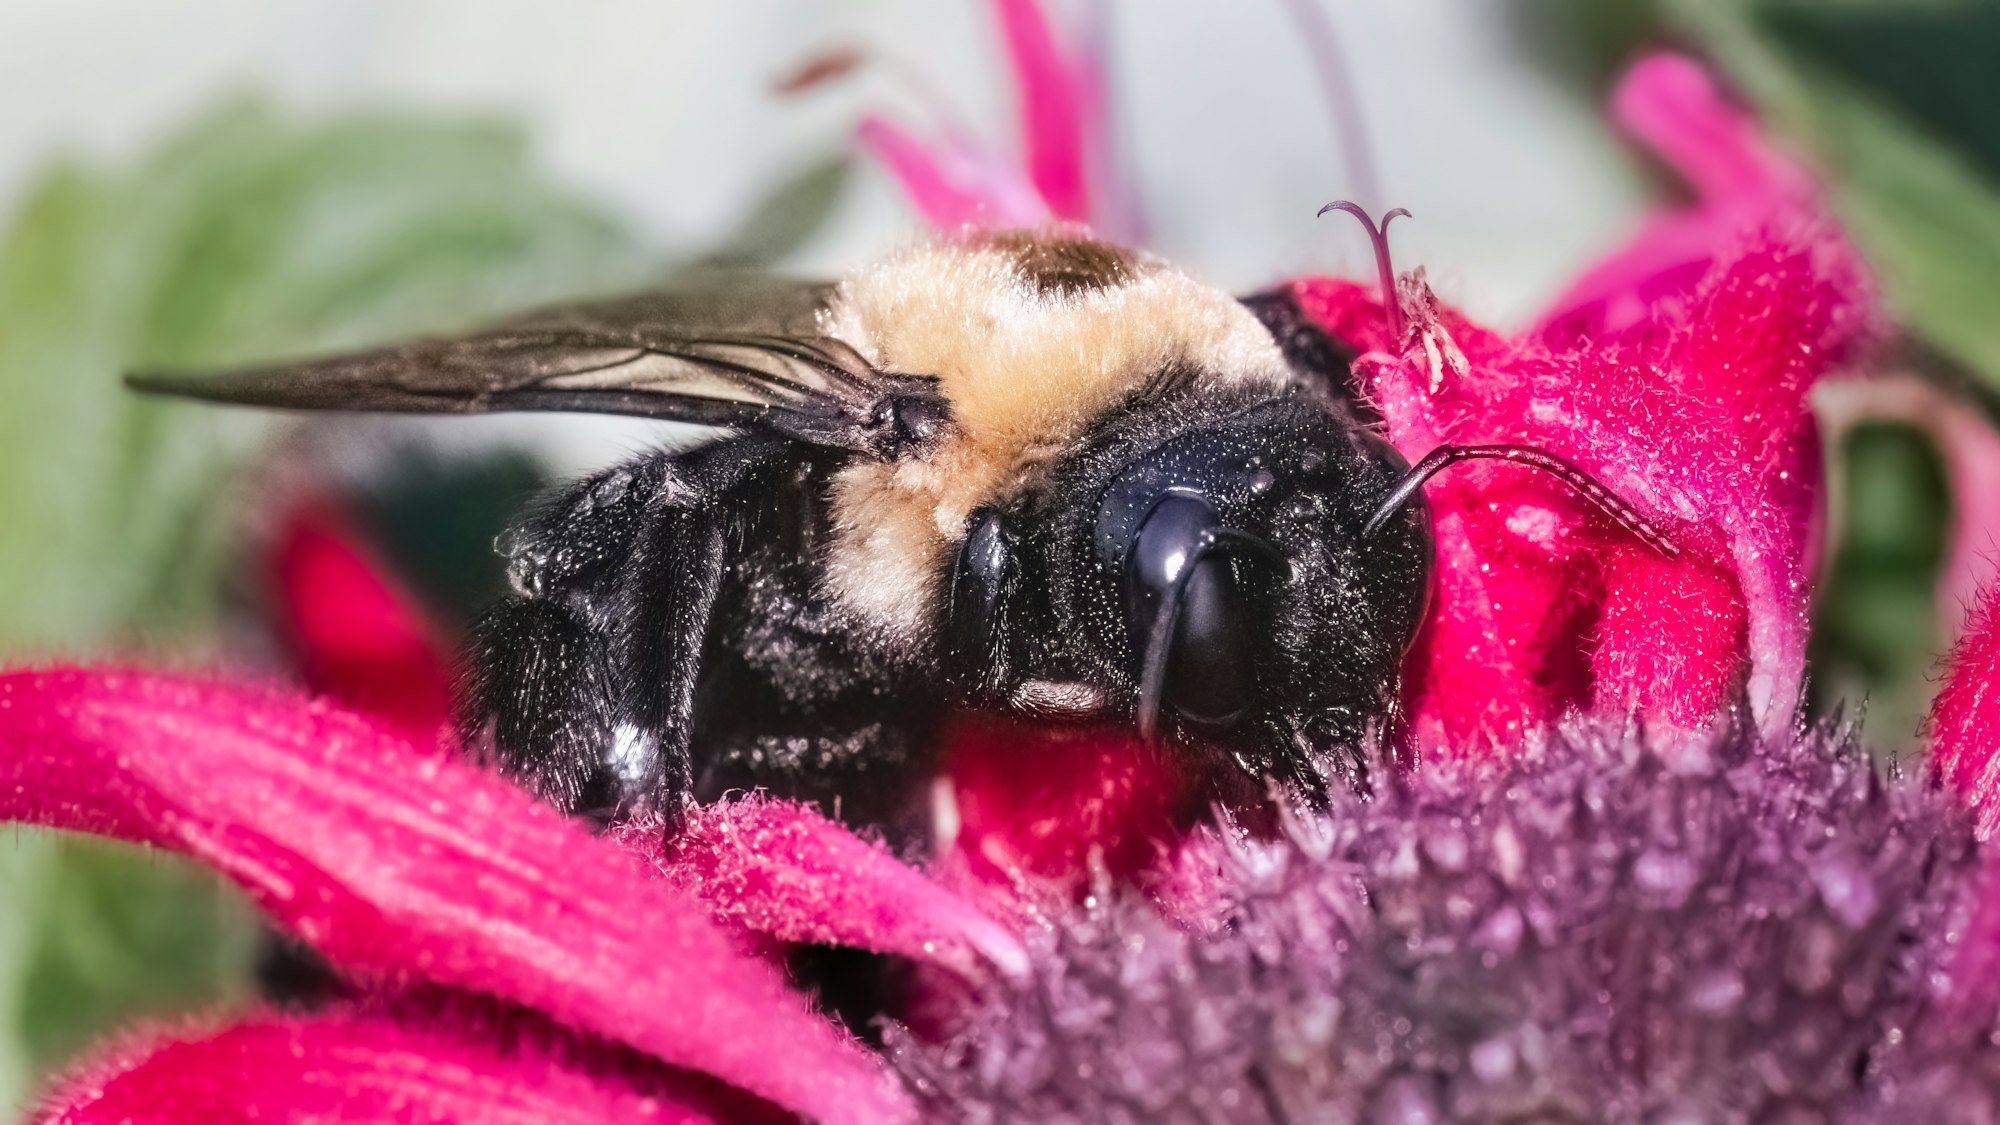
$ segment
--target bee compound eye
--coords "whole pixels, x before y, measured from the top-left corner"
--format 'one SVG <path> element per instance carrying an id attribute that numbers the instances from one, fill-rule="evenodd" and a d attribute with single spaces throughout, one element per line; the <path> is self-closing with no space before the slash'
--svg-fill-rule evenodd
<path id="1" fill-rule="evenodd" d="M 974 511 L 954 565 L 950 595 L 948 630 L 950 647 L 962 671 L 977 676 L 984 675 L 997 656 L 998 620 L 1001 601 L 1014 568 L 1013 544 L 1000 512 L 992 507 Z"/>
<path id="2" fill-rule="evenodd" d="M 1160 699 L 1141 701 L 1142 708 L 1165 704 L 1195 723 L 1214 726 L 1231 724 L 1249 704 L 1252 692 L 1251 665 L 1254 655 L 1254 610 L 1239 583 L 1236 565 L 1221 547 L 1223 530 L 1214 508 L 1199 496 L 1168 492 L 1139 525 L 1131 550 L 1128 599 L 1133 636 L 1140 651 L 1142 695 L 1150 683 L 1158 683 Z M 1161 627 L 1162 614 L 1171 619 L 1164 633 Z"/>

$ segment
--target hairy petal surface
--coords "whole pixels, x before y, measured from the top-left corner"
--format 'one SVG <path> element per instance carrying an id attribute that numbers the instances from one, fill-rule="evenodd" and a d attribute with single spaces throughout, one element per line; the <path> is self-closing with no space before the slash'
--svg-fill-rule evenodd
<path id="1" fill-rule="evenodd" d="M 983 962 L 1014 976 L 1026 968 L 1026 953 L 1016 937 L 967 901 L 895 858 L 887 849 L 797 803 L 754 796 L 691 810 L 681 830 L 663 844 L 657 826 L 640 823 L 619 829 L 620 840 L 658 868 L 676 885 L 705 901 L 721 920 L 787 942 L 848 946 L 942 964 L 967 975 L 984 975 Z"/>
<path id="2" fill-rule="evenodd" d="M 1694 726 L 1742 693 L 1766 734 L 1792 722 L 1802 682 L 1810 579 L 1820 550 L 1822 489 L 1818 436 L 1808 402 L 1815 382 L 1872 337 L 1874 297 L 1856 256 L 1838 234 L 1814 218 L 1806 183 L 1687 60 L 1658 56 L 1637 67 L 1620 97 L 1620 114 L 1694 181 L 1706 202 L 1697 238 L 1668 254 L 1642 236 L 1588 292 L 1542 325 L 1511 341 L 1478 328 L 1436 302 L 1418 273 L 1403 278 L 1398 295 L 1409 327 L 1392 339 L 1378 296 L 1352 283 L 1315 279 L 1293 285 L 1307 316 L 1358 352 L 1355 388 L 1379 409 L 1390 441 L 1413 462 L 1442 444 L 1530 444 L 1569 460 L 1663 528 L 1681 552 L 1673 560 L 1650 550 L 1557 480 L 1514 465 L 1470 465 L 1451 470 L 1425 488 L 1436 526 L 1439 575 L 1435 608 L 1405 667 L 1404 695 L 1415 749 L 1426 756 L 1478 753 L 1578 707 L 1634 708 L 1673 725 Z"/>
<path id="3" fill-rule="evenodd" d="M 1990 839 L 2000 824 L 2000 594 L 1997 586 L 1988 591 L 1947 661 L 1948 670 L 1926 726 L 1931 737 L 1931 762 L 1936 778 L 1957 793 L 1974 812 L 1982 839 Z M 1991 940 L 2000 944 L 2000 924 L 1996 924 Z M 1995 918 L 2000 920 L 2000 907 L 1995 907 Z"/>
<path id="4" fill-rule="evenodd" d="M 32 1120 L 38 1125 L 223 1125 L 239 1122 L 455 1122 L 464 1125 L 552 1125 L 635 1122 L 657 1125 L 704 1125 L 722 1120 L 710 1092 L 696 1089 L 692 1077 L 661 1072 L 635 1076 L 580 1057 L 577 1049 L 519 1040 L 504 1045 L 456 1023 L 426 1023 L 376 1014 L 308 1017 L 262 1015 L 211 1032 L 157 1031 L 136 1034 L 102 1052 L 57 1082 Z"/>
<path id="5" fill-rule="evenodd" d="M 313 945 L 340 969 L 365 978 L 427 981 L 497 997 L 683 1067 L 709 1073 L 789 1108 L 828 1121 L 899 1120 L 907 1113 L 872 1061 L 802 1005 L 768 966 L 740 952 L 699 903 L 634 869 L 627 858 L 496 776 L 415 752 L 404 742 L 343 712 L 271 692 L 162 675 L 64 669 L 0 674 L 0 815 L 162 846 L 202 860 L 243 886 L 278 925 Z"/>

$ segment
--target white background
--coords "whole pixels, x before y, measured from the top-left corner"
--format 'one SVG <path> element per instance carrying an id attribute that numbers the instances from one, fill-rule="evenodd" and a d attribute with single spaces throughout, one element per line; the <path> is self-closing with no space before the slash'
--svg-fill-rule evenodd
<path id="1" fill-rule="evenodd" d="M 878 77 L 801 101 L 773 98 L 769 81 L 809 54 L 847 43 L 894 55 L 925 71 L 964 116 L 1010 139 L 1009 91 L 985 0 L 567 0 L 563 4 L 460 0 L 0 0 L 0 205 L 54 154 L 111 162 L 232 90 L 265 89 L 305 113 L 361 104 L 501 112 L 529 122 L 541 153 L 558 174 L 633 218 L 663 246 L 695 243 L 725 225 L 784 169 L 841 141 L 863 108 L 908 106 L 910 91 Z M 1396 230 L 1400 264 L 1424 263 L 1444 296 L 1487 319 L 1516 324 L 1631 224 L 1642 200 L 1632 164 L 1591 109 L 1572 100 L 1520 58 L 1492 0 L 1323 0 L 1346 43 L 1389 197 L 1417 215 Z M 1228 285 L 1244 287 L 1303 271 L 1367 273 L 1363 242 L 1345 220 L 1311 220 L 1317 205 L 1349 191 L 1307 63 L 1280 0 L 1118 0 L 1114 95 L 1151 212 L 1155 248 Z M 891 246 L 916 226 L 890 183 L 872 170 L 850 195 L 837 224 L 808 254 L 806 266 L 831 271 Z"/>

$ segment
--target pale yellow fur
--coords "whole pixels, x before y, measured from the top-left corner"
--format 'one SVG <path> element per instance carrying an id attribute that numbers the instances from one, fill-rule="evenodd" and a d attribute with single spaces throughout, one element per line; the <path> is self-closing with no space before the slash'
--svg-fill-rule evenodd
<path id="1" fill-rule="evenodd" d="M 1201 372 L 1195 386 L 1247 386 L 1281 391 L 1291 374 L 1269 333 L 1237 300 L 1153 259 L 1138 258 L 1122 284 L 1070 292 L 1042 292 L 1016 268 L 1016 255 L 1005 247 L 941 242 L 921 245 L 846 279 L 824 316 L 823 330 L 848 342 L 882 370 L 936 376 L 953 405 L 956 429 L 924 456 L 895 463 L 857 462 L 836 477 L 832 506 L 837 530 L 825 570 L 827 589 L 889 639 L 921 644 L 938 600 L 935 587 L 974 507 L 1008 495 L 1080 436 L 1093 420 L 1122 403 L 1150 378 L 1176 364 Z"/>

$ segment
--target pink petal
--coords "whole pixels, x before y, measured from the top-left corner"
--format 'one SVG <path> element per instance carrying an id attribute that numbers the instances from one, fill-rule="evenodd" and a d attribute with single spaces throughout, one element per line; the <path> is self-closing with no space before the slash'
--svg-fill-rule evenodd
<path id="1" fill-rule="evenodd" d="M 345 713 L 274 693 L 171 676 L 65 669 L 0 675 L 0 815 L 150 843 L 202 859 L 243 886 L 279 925 L 311 943 L 341 969 L 364 977 L 425 980 L 499 997 L 675 1064 L 714 1075 L 790 1108 L 827 1121 L 901 1120 L 909 1111 L 871 1059 L 808 1011 L 767 966 L 740 953 L 697 902 L 633 870 L 626 858 L 495 776 L 429 756 Z"/>
<path id="2" fill-rule="evenodd" d="M 1645 465 L 1677 485 L 1687 512 L 1722 531 L 1749 616 L 1750 702 L 1765 730 L 1774 731 L 1790 723 L 1802 683 L 1812 578 L 1821 546 L 1823 493 L 1821 454 L 1809 396 L 1816 379 L 1849 358 L 1874 329 L 1872 293 L 1848 247 L 1829 231 L 1821 230 L 1759 244 L 1719 271 L 1668 353 L 1665 366 L 1676 374 L 1672 391 L 1704 406 L 1705 420 L 1678 433 L 1669 457 L 1634 449 L 1631 465 Z"/>
<path id="3" fill-rule="evenodd" d="M 449 661 L 435 633 L 411 599 L 366 551 L 351 524 L 328 502 L 310 502 L 298 506 L 286 517 L 267 558 L 279 629 L 307 686 L 347 706 L 370 714 L 414 742 L 433 743 L 448 715 Z"/>
<path id="4" fill-rule="evenodd" d="M 266 1015 L 213 1032 L 181 1035 L 153 1033 L 127 1039 L 58 1081 L 33 1119 L 39 1125 L 220 1125 L 238 1122 L 566 1123 L 633 1122 L 692 1125 L 725 1120 L 722 1101 L 687 1075 L 661 1071 L 634 1078 L 610 1066 L 544 1045 L 515 1042 L 506 1047 L 468 1027 L 400 1021 L 380 1015 L 297 1017 Z"/>
<path id="5" fill-rule="evenodd" d="M 1026 971 L 1026 954 L 1018 940 L 972 905 L 895 858 L 885 847 L 865 840 L 803 805 L 754 796 L 696 810 L 663 850 L 660 833 L 642 828 L 623 830 L 621 840 L 661 868 L 675 884 L 706 901 L 719 917 L 748 931 L 790 942 L 847 946 L 941 963 L 967 975 L 981 972 L 979 957 L 1013 976 Z"/>
<path id="6" fill-rule="evenodd" d="M 1691 58 L 1660 52 L 1641 59 L 1632 66 L 1613 94 L 1612 116 L 1619 125 L 1658 154 L 1689 182 L 1705 206 L 1722 206 L 1738 200 L 1759 203 L 1778 197 L 1810 193 L 1810 180 L 1795 163 L 1772 146 L 1754 117 L 1726 101 L 1705 69 Z"/>
<path id="7" fill-rule="evenodd" d="M 860 124 L 857 138 L 891 173 L 929 224 L 945 231 L 965 226 L 998 227 L 1034 227 L 1047 221 L 1050 215 L 1033 188 L 1019 173 L 968 142 L 954 139 L 929 146 L 887 119 L 871 115 Z"/>
<path id="8" fill-rule="evenodd" d="M 1785 215 L 1810 213 L 1814 209 L 1811 177 L 1766 140 L 1754 119 L 1725 100 L 1700 65 L 1682 56 L 1655 53 L 1634 64 L 1613 95 L 1612 116 L 1621 127 L 1666 160 L 1696 191 L 1695 205 L 1655 213 L 1626 246 L 1585 273 L 1545 312 L 1542 333 L 1558 340 L 1629 328 L 1661 301 L 1691 294 L 1715 260 L 1755 227 Z"/>
<path id="9" fill-rule="evenodd" d="M 1598 633 L 1591 657 L 1594 702 L 1604 708 L 1649 713 L 1683 728 L 1694 728 L 1708 719 L 1740 677 L 1747 645 L 1747 614 L 1734 572 L 1712 552 L 1687 550 L 1680 560 L 1668 560 L 1641 546 L 1608 546 L 1602 557 L 1602 597 Z"/>
<path id="10" fill-rule="evenodd" d="M 1056 218 L 1085 223 L 1093 217 L 1087 174 L 1086 115 L 1097 91 L 1083 69 L 1065 57 L 1037 0 L 993 0 L 1004 35 L 1017 92 L 1028 176 Z"/>
<path id="11" fill-rule="evenodd" d="M 1391 338 L 1386 309 L 1375 289 L 1348 279 L 1325 277 L 1313 277 L 1292 281 L 1289 286 L 1306 319 L 1359 354 L 1388 353 L 1400 343 Z"/>
<path id="12" fill-rule="evenodd" d="M 1932 768 L 1937 779 L 1959 794 L 1975 814 L 1979 837 L 1989 840 L 2000 825 L 2000 595 L 1993 586 L 1984 595 L 1946 663 L 1947 672 L 1927 722 Z M 1993 904 L 1995 923 L 1989 930 L 2000 944 L 2000 895 Z"/>
<path id="13" fill-rule="evenodd" d="M 1426 487 L 1437 535 L 1438 582 L 1432 616 L 1405 666 L 1404 694 L 1417 753 L 1472 753 L 1585 705 L 1638 709 L 1664 720 L 1696 724 L 1742 688 L 1767 731 L 1791 722 L 1803 673 L 1806 612 L 1819 535 L 1820 465 L 1809 397 L 1813 382 L 1867 339 L 1873 327 L 1871 293 L 1845 243 L 1821 229 L 1793 227 L 1786 235 L 1749 238 L 1688 297 L 1661 303 L 1630 329 L 1551 345 L 1544 337 L 1505 342 L 1443 311 L 1417 324 L 1407 353 L 1372 351 L 1356 361 L 1355 372 L 1384 417 L 1386 436 L 1412 461 L 1441 444 L 1498 442 L 1534 445 L 1567 458 L 1666 528 L 1682 553 L 1675 561 L 1654 554 L 1551 478 L 1511 466 L 1465 466 Z M 1294 285 L 1304 307 L 1337 335 L 1375 349 L 1389 345 L 1377 305 L 1352 284 L 1315 281 Z M 1422 342 L 1450 340 L 1467 358 L 1466 370 L 1440 368 Z"/>

